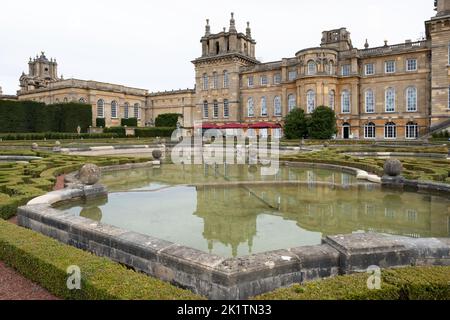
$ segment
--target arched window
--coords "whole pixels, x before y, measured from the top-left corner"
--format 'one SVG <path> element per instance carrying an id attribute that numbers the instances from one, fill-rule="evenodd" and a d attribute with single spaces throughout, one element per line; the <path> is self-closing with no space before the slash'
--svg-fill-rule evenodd
<path id="1" fill-rule="evenodd" d="M 228 88 L 229 86 L 229 79 L 228 72 L 226 69 L 223 73 L 223 86 L 224 88 Z"/>
<path id="2" fill-rule="evenodd" d="M 219 54 L 220 52 L 220 46 L 219 42 L 216 42 L 215 45 L 216 50 L 216 54 Z"/>
<path id="3" fill-rule="evenodd" d="M 116 101 L 112 101 L 111 104 L 111 118 L 116 119 L 114 118 L 118 118 L 117 111 L 117 106 L 118 106 Z"/>
<path id="4" fill-rule="evenodd" d="M 79 99 L 79 103 L 82 104 L 86 104 L 86 101 L 83 97 Z"/>
<path id="5" fill-rule="evenodd" d="M 308 92 L 307 90 L 307 113 L 312 113 L 315 109 L 316 102 L 315 99 L 315 93 L 313 90 L 309 90 Z"/>
<path id="6" fill-rule="evenodd" d="M 329 95 L 329 107 L 333 110 L 335 110 L 335 92 L 334 90 L 330 90 Z"/>
<path id="7" fill-rule="evenodd" d="M 395 112 L 395 96 L 396 98 L 395 90 L 392 88 L 388 88 L 385 93 L 385 111 L 388 112 Z"/>
<path id="8" fill-rule="evenodd" d="M 218 89 L 218 76 L 217 72 L 213 72 L 213 89 Z"/>
<path id="9" fill-rule="evenodd" d="M 205 74 L 203 74 L 203 90 L 208 90 L 208 76 L 205 72 Z"/>
<path id="10" fill-rule="evenodd" d="M 408 87 L 406 91 L 407 109 L 408 112 L 416 112 L 417 110 L 417 91 L 416 87 Z"/>
<path id="11" fill-rule="evenodd" d="M 262 97 L 261 100 L 261 116 L 266 117 L 264 116 L 268 116 L 267 104 L 267 100 L 266 97 Z"/>
<path id="12" fill-rule="evenodd" d="M 230 113 L 229 112 L 229 100 L 225 99 L 224 98 L 223 105 L 223 113 L 225 118 L 228 118 Z"/>
<path id="13" fill-rule="evenodd" d="M 315 61 L 311 60 L 309 62 L 308 60 L 307 67 L 307 75 L 315 75 L 317 71 L 317 67 Z"/>
<path id="14" fill-rule="evenodd" d="M 348 90 L 344 90 L 342 93 L 341 104 L 342 113 L 350 113 L 351 108 L 351 104 L 350 93 Z"/>
<path id="15" fill-rule="evenodd" d="M 129 118 L 129 103 L 126 102 L 124 105 L 124 118 L 127 119 Z"/>
<path id="16" fill-rule="evenodd" d="M 296 108 L 296 99 L 295 95 L 291 94 L 289 95 L 288 96 L 288 112 L 290 112 Z"/>
<path id="17" fill-rule="evenodd" d="M 213 116 L 214 118 L 218 118 L 219 116 L 219 110 L 218 101 L 216 100 L 214 100 L 213 105 Z"/>
<path id="18" fill-rule="evenodd" d="M 103 99 L 99 99 L 97 102 L 97 117 L 99 118 L 103 118 L 105 117 L 104 110 L 104 101 Z"/>
<path id="19" fill-rule="evenodd" d="M 412 122 L 408 122 L 406 126 L 406 139 L 417 139 L 418 137 L 418 127 L 417 123 Z"/>
<path id="20" fill-rule="evenodd" d="M 141 118 L 140 111 L 140 105 L 137 103 L 135 103 L 134 106 L 134 115 L 133 113 L 134 118 L 139 119 Z"/>
<path id="21" fill-rule="evenodd" d="M 55 103 L 59 103 L 59 99 L 57 97 L 55 100 Z"/>
<path id="22" fill-rule="evenodd" d="M 205 101 L 203 103 L 203 118 L 207 119 L 209 116 L 209 110 L 208 103 L 209 102 Z"/>
<path id="23" fill-rule="evenodd" d="M 370 122 L 370 123 L 364 125 L 364 138 L 369 139 L 377 138 L 376 137 L 376 127 L 374 123 Z"/>
<path id="24" fill-rule="evenodd" d="M 254 109 L 254 103 L 253 98 L 250 97 L 247 102 L 247 105 L 248 117 L 253 117 L 255 116 Z"/>
<path id="25" fill-rule="evenodd" d="M 66 97 L 64 97 L 63 101 L 64 103 L 68 103 L 68 98 Z"/>
<path id="26" fill-rule="evenodd" d="M 367 89 L 365 93 L 365 112 L 368 113 L 374 113 L 375 111 L 375 102 L 374 93 L 371 89 Z"/>
<path id="27" fill-rule="evenodd" d="M 277 95 L 274 99 L 274 115 L 277 116 L 282 116 L 282 109 L 281 98 L 278 96 Z"/>
<path id="28" fill-rule="evenodd" d="M 389 122 L 385 124 L 385 135 L 384 133 L 385 139 L 394 139 L 397 137 L 396 124 L 393 122 Z"/>
<path id="29" fill-rule="evenodd" d="M 335 67 L 334 62 L 333 60 L 330 60 L 328 66 L 328 70 L 330 75 L 334 75 L 335 71 Z"/>

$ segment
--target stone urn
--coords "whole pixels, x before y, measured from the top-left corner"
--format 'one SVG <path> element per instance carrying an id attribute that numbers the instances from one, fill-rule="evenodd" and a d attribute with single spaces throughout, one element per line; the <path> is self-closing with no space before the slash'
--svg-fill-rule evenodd
<path id="1" fill-rule="evenodd" d="M 92 164 L 86 164 L 79 170 L 78 177 L 78 178 L 82 184 L 87 185 L 93 185 L 99 182 L 99 181 L 101 177 L 101 172 L 100 168 L 96 165 Z"/>
<path id="2" fill-rule="evenodd" d="M 152 151 L 152 157 L 156 160 L 160 160 L 162 157 L 162 151 L 158 149 L 156 149 Z"/>
<path id="3" fill-rule="evenodd" d="M 387 159 L 384 165 L 384 175 L 390 177 L 396 177 L 400 176 L 403 170 L 403 166 L 401 162 L 399 160 L 395 159 Z"/>

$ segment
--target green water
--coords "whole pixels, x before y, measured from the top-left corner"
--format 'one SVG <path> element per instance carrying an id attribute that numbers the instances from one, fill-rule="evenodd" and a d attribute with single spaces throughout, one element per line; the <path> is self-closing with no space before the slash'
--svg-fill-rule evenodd
<path id="1" fill-rule="evenodd" d="M 160 169 L 154 168 L 120 171 L 103 175 L 102 182 L 110 192 L 108 199 L 84 203 L 69 203 L 60 208 L 78 215 L 222 256 L 240 256 L 272 250 L 320 244 L 323 236 L 367 231 L 416 237 L 450 237 L 450 199 L 431 195 L 406 192 L 383 191 L 378 185 L 358 182 L 354 176 L 336 171 L 282 167 L 277 176 L 261 176 L 258 168 L 245 165 L 219 166 L 188 166 L 164 165 Z"/>

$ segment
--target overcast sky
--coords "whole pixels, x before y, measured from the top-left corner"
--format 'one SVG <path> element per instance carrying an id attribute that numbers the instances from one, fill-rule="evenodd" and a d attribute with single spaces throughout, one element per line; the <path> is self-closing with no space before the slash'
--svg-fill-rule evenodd
<path id="1" fill-rule="evenodd" d="M 284 57 L 292 57 L 299 50 L 320 45 L 321 31 L 343 27 L 350 31 L 354 47 L 362 48 L 367 37 L 371 46 L 381 46 L 386 38 L 390 44 L 403 42 L 407 39 L 416 40 L 425 35 L 424 21 L 435 15 L 432 0 L 244 0 L 209 1 L 205 0 L 167 0 L 163 1 L 127 0 L 55 0 L 1 0 L 0 7 L 0 81 L 4 94 L 15 94 L 18 89 L 18 79 L 23 71 L 28 72 L 28 58 L 44 50 L 48 58 L 53 57 L 58 60 L 59 74 L 69 78 L 103 81 L 156 91 L 194 87 L 194 70 L 191 61 L 201 54 L 200 38 L 204 33 L 205 19 L 209 17 L 212 32 L 219 32 L 229 26 L 230 12 L 234 12 L 238 31 L 245 32 L 246 22 L 250 20 L 253 36 L 257 40 L 256 55 L 263 62 L 278 60 Z"/>

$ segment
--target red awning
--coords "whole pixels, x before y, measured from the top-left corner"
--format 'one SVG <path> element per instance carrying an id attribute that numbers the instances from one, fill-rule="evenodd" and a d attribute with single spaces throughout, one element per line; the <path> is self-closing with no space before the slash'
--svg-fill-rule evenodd
<path id="1" fill-rule="evenodd" d="M 204 123 L 196 125 L 196 128 L 209 129 L 220 129 L 221 127 L 216 124 L 212 123 Z"/>
<path id="2" fill-rule="evenodd" d="M 260 123 L 255 123 L 249 124 L 249 128 L 256 129 L 258 129 L 281 128 L 281 126 L 280 124 L 265 122 L 258 122 Z"/>
<path id="3" fill-rule="evenodd" d="M 236 123 L 228 123 L 224 125 L 220 128 L 225 129 L 240 129 L 247 128 L 247 125 L 246 124 Z"/>

